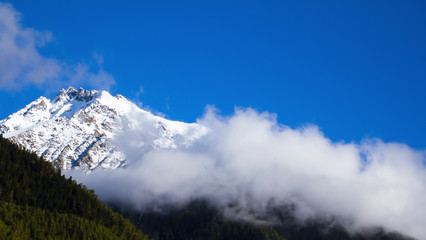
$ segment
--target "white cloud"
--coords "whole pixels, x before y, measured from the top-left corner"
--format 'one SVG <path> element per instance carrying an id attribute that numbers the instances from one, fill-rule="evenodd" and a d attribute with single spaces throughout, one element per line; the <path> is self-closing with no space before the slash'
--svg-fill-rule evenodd
<path id="1" fill-rule="evenodd" d="M 22 15 L 14 9 L 12 5 L 7 3 L 0 3 L 0 89 L 9 90 L 19 90 L 29 85 L 34 85 L 40 88 L 58 88 L 73 85 L 77 86 L 82 85 L 93 87 L 100 89 L 109 89 L 111 85 L 115 84 L 114 78 L 103 70 L 102 66 L 103 60 L 102 56 L 94 53 L 93 56 L 97 64 L 97 72 L 89 71 L 89 65 L 79 64 L 71 65 L 57 59 L 45 57 L 40 54 L 38 49 L 53 40 L 52 34 L 48 31 L 39 31 L 22 26 L 20 22 Z"/>
<path id="2" fill-rule="evenodd" d="M 183 204 L 196 198 L 207 198 L 235 217 L 248 217 L 241 212 L 237 214 L 234 210 L 225 207 L 234 202 L 243 209 L 252 210 L 259 216 L 266 212 L 271 203 L 280 204 L 295 204 L 297 216 L 301 219 L 321 216 L 344 218 L 347 229 L 360 229 L 373 226 L 383 226 L 386 230 L 399 231 L 421 239 L 426 239 L 426 210 L 424 206 L 426 199 L 426 186 L 425 153 L 412 149 L 404 144 L 384 143 L 378 139 L 366 140 L 360 144 L 339 142 L 333 142 L 324 136 L 317 126 L 312 125 L 294 129 L 277 123 L 275 115 L 267 113 L 259 113 L 251 109 L 238 109 L 232 117 L 222 117 L 210 109 L 198 122 L 209 127 L 211 131 L 196 143 L 191 149 L 181 150 L 157 150 L 143 152 L 134 144 L 143 141 L 143 130 L 129 139 L 128 135 L 118 139 L 123 147 L 130 162 L 126 169 L 96 171 L 88 175 L 81 174 L 77 171 L 68 173 L 95 190 L 103 200 L 113 200 L 135 205 L 141 208 L 150 208 L 163 204 Z"/>

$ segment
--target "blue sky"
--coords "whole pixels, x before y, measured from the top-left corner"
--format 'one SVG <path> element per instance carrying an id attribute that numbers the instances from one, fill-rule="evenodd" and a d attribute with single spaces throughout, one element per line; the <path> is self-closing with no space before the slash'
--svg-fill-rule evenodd
<path id="1" fill-rule="evenodd" d="M 20 12 L 17 24 L 23 33 L 14 44 L 19 47 L 35 40 L 26 51 L 32 60 L 26 65 L 15 68 L 14 64 L 21 64 L 23 58 L 16 56 L 17 61 L 8 61 L 21 51 L 3 53 L 11 48 L 0 40 L 0 119 L 5 118 L 41 95 L 52 97 L 63 87 L 109 88 L 112 93 L 119 93 L 153 110 L 164 114 L 170 119 L 192 122 L 202 115 L 206 105 L 214 105 L 225 115 L 233 114 L 235 105 L 275 113 L 280 123 L 294 127 L 310 124 L 317 124 L 328 137 L 335 141 L 359 141 L 367 137 L 377 137 L 387 142 L 402 142 L 418 149 L 426 149 L 426 13 L 426 2 L 420 1 L 233 1 L 128 1 L 18 1 L 1 6 L 9 12 Z M 5 34 L 5 23 L 0 21 L 0 34 Z M 11 72 L 15 75 L 5 80 L 5 76 Z"/>

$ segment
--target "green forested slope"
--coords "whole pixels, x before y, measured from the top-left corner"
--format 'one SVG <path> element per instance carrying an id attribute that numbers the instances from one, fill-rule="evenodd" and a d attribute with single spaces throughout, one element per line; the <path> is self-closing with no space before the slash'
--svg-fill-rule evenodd
<path id="1" fill-rule="evenodd" d="M 0 201 L 1 205 L 0 226 L 0 238 L 13 239 L 60 239 L 73 238 L 78 234 L 76 239 L 148 239 L 141 231 L 135 229 L 131 223 L 120 215 L 114 212 L 98 199 L 92 190 L 88 190 L 71 179 L 67 179 L 49 163 L 40 158 L 36 155 L 23 149 L 0 136 Z M 103 236 L 102 238 L 94 236 Z"/>
<path id="2" fill-rule="evenodd" d="M 54 211 L 50 211 L 27 206 L 19 206 L 12 203 L 4 202 L 0 202 L 0 239 L 86 239 L 138 239 L 143 237 L 135 234 L 129 234 L 129 229 L 125 230 L 128 233 L 123 235 L 121 231 L 114 231 L 114 229 L 108 228 L 101 224 L 96 223 L 95 221 L 86 219 L 73 214 L 62 214 Z"/>

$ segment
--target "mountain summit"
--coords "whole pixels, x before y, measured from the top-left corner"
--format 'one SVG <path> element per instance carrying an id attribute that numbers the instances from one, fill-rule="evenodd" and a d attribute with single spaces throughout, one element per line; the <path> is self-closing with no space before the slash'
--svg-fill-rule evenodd
<path id="1" fill-rule="evenodd" d="M 77 167 L 82 167 L 92 170 L 99 167 L 106 168 L 118 168 L 126 165 L 126 156 L 120 146 L 119 138 L 131 134 L 136 134 L 142 142 L 135 143 L 142 152 L 152 149 L 173 149 L 190 147 L 193 141 L 206 133 L 208 128 L 194 123 L 190 124 L 181 122 L 167 120 L 142 109 L 121 95 L 113 96 L 105 91 L 89 91 L 82 88 L 78 89 L 71 87 L 62 90 L 51 100 L 43 96 L 32 102 L 19 111 L 0 121 L 0 134 L 8 138 L 52 162 L 55 167 L 65 170 Z"/>

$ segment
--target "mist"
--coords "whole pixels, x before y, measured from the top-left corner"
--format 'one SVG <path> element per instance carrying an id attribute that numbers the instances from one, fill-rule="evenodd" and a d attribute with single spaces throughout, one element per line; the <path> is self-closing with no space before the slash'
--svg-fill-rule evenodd
<path id="1" fill-rule="evenodd" d="M 121 149 L 127 156 L 127 167 L 114 170 L 96 170 L 87 175 L 79 170 L 71 170 L 65 174 L 94 189 L 102 201 L 128 204 L 142 211 L 169 205 L 181 206 L 195 199 L 206 199 L 223 211 L 226 216 L 249 220 L 256 217 L 265 215 L 272 203 L 277 206 L 292 204 L 295 208 L 295 216 L 300 220 L 322 217 L 333 217 L 345 220 L 343 224 L 350 231 L 376 226 L 380 226 L 389 231 L 397 231 L 421 239 L 426 239 L 426 207 L 426 183 L 425 152 L 413 149 L 403 143 L 385 143 L 379 139 L 365 139 L 359 143 L 351 142 L 334 142 L 327 138 L 317 125 L 307 125 L 294 129 L 277 122 L 275 115 L 267 112 L 258 112 L 252 109 L 237 109 L 232 116 L 224 117 L 217 113 L 212 107 L 196 122 L 210 129 L 207 133 L 193 143 L 190 148 L 181 147 L 177 149 L 161 150 L 149 149 L 138 144 L 144 141 L 143 129 L 139 129 L 140 134 L 125 134 L 117 136 L 115 140 L 120 143 Z M 229 208 L 230 203 L 240 209 Z"/>

